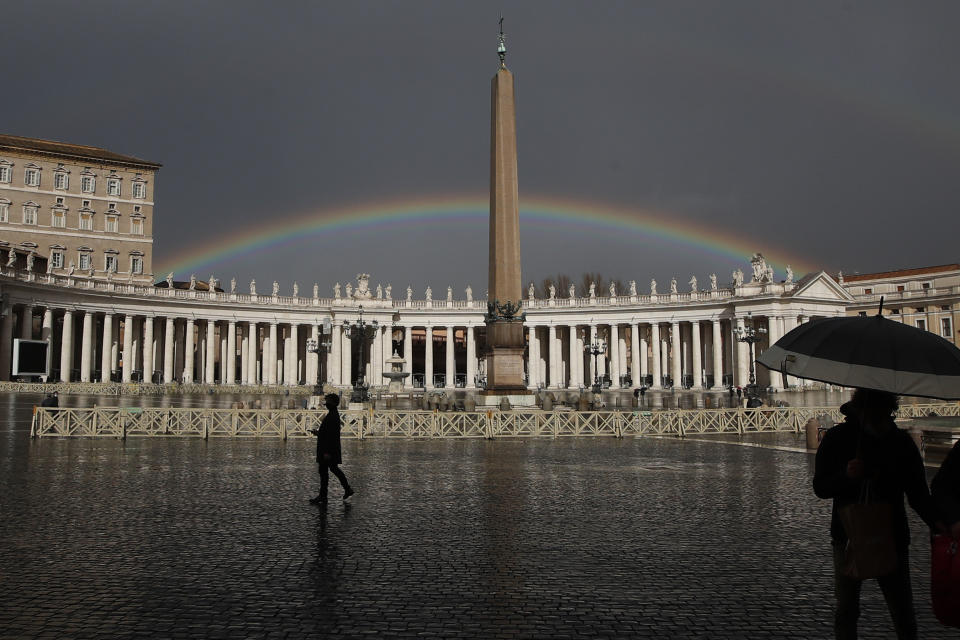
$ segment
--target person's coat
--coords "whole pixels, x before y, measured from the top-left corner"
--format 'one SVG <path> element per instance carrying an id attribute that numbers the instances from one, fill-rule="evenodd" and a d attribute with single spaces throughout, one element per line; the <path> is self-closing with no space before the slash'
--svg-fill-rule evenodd
<path id="1" fill-rule="evenodd" d="M 960 440 L 953 447 L 939 469 L 931 484 L 931 493 L 942 520 L 949 525 L 960 521 Z"/>
<path id="2" fill-rule="evenodd" d="M 340 439 L 341 421 L 338 409 L 332 408 L 323 419 L 318 430 L 317 441 L 317 462 L 332 465 L 337 465 L 342 464 Z M 330 459 L 325 461 L 323 456 L 329 453 Z"/>

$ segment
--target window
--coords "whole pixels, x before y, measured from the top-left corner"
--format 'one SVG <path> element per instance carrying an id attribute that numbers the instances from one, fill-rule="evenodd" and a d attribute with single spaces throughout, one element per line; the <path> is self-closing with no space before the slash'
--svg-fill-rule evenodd
<path id="1" fill-rule="evenodd" d="M 116 233 L 118 225 L 118 220 L 116 216 L 106 216 L 105 221 L 105 231 L 110 232 Z"/>
<path id="2" fill-rule="evenodd" d="M 143 235 L 143 220 L 140 218 L 131 218 L 131 222 L 130 233 L 134 235 Z"/>
<path id="3" fill-rule="evenodd" d="M 903 285 L 897 285 L 896 290 L 898 292 L 902 292 L 905 290 L 905 286 Z"/>
<path id="4" fill-rule="evenodd" d="M 916 312 L 919 313 L 924 313 L 925 311 L 925 307 L 916 307 Z"/>
<path id="5" fill-rule="evenodd" d="M 63 206 L 64 204 L 64 198 L 62 197 L 56 197 L 56 205 L 59 206 Z"/>
<path id="6" fill-rule="evenodd" d="M 84 270 L 89 270 L 91 262 L 91 258 L 90 254 L 82 251 L 79 255 L 79 269 Z"/>
<path id="7" fill-rule="evenodd" d="M 945 338 L 951 337 L 952 333 L 952 326 L 951 318 L 947 317 L 941 319 L 941 336 Z"/>
<path id="8" fill-rule="evenodd" d="M 81 213 L 79 217 L 79 229 L 82 230 L 93 231 L 93 216 L 88 213 Z"/>
<path id="9" fill-rule="evenodd" d="M 9 222 L 9 202 L 0 202 L 0 222 L 5 223 Z"/>
<path id="10" fill-rule="evenodd" d="M 37 206 L 25 205 L 23 208 L 23 224 L 36 225 L 37 223 Z"/>
<path id="11" fill-rule="evenodd" d="M 943 305 L 939 308 L 943 311 L 949 311 L 950 309 L 950 305 Z"/>
<path id="12" fill-rule="evenodd" d="M 95 192 L 95 177 L 91 175 L 83 175 L 81 182 L 81 190 L 85 193 L 91 193 Z"/>
<path id="13" fill-rule="evenodd" d="M 65 213 L 62 211 L 54 211 L 52 215 L 51 222 L 52 227 L 65 228 Z"/>
<path id="14" fill-rule="evenodd" d="M 0 165 L 0 183 L 9 183 L 11 180 L 11 170 L 10 166 L 4 165 Z"/>
<path id="15" fill-rule="evenodd" d="M 918 329 L 925 330 L 926 328 L 926 323 L 925 319 L 919 319 L 916 321 L 916 325 Z"/>
<path id="16" fill-rule="evenodd" d="M 135 274 L 139 274 L 143 273 L 143 261 L 142 257 L 136 256 L 131 256 L 131 272 Z"/>
<path id="17" fill-rule="evenodd" d="M 144 182 L 133 182 L 133 197 L 139 199 L 144 199 L 146 196 L 146 190 Z"/>
<path id="18" fill-rule="evenodd" d="M 64 261 L 64 253 L 60 250 L 52 250 L 50 256 L 50 263 L 53 268 L 62 269 Z"/>
<path id="19" fill-rule="evenodd" d="M 864 294 L 867 295 L 874 293 L 872 288 L 865 288 L 864 290 Z"/>
<path id="20" fill-rule="evenodd" d="M 25 171 L 25 184 L 28 186 L 32 186 L 36 187 L 40 185 L 40 173 L 39 169 L 33 168 L 27 168 Z"/>
<path id="21" fill-rule="evenodd" d="M 89 200 L 82 200 L 82 207 L 85 208 L 89 208 L 91 203 L 91 201 Z"/>
<path id="22" fill-rule="evenodd" d="M 64 171 L 59 171 L 54 174 L 54 185 L 55 189 L 62 190 L 67 190 L 69 185 L 68 174 Z"/>
<path id="23" fill-rule="evenodd" d="M 925 282 L 921 284 L 921 288 L 925 290 L 927 290 L 931 288 L 931 283 L 929 282 Z"/>
<path id="24" fill-rule="evenodd" d="M 892 307 L 891 312 L 893 315 L 899 315 L 900 313 L 900 309 L 898 308 L 893 308 Z"/>
<path id="25" fill-rule="evenodd" d="M 109 178 L 107 185 L 107 194 L 111 196 L 115 196 L 119 197 L 121 195 L 120 178 Z"/>
<path id="26" fill-rule="evenodd" d="M 107 254 L 105 258 L 105 271 L 110 272 L 115 272 L 117 268 L 117 259 L 116 255 L 111 255 Z"/>

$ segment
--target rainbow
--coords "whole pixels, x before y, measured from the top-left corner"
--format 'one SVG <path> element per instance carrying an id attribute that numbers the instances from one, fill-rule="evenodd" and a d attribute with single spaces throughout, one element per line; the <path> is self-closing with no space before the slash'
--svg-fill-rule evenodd
<path id="1" fill-rule="evenodd" d="M 293 215 L 250 226 L 220 237 L 215 243 L 203 242 L 158 259 L 154 271 L 160 274 L 171 272 L 181 275 L 214 267 L 220 262 L 301 240 L 307 236 L 368 228 L 459 220 L 486 223 L 489 215 L 489 199 L 479 196 L 437 196 L 363 203 Z M 533 220 L 596 231 L 601 230 L 635 234 L 664 241 L 679 246 L 705 251 L 723 258 L 744 262 L 758 249 L 755 242 L 722 228 L 683 220 L 667 212 L 564 199 L 534 196 L 521 199 L 520 213 L 522 225 Z M 772 265 L 782 270 L 789 263 L 797 274 L 820 269 L 799 255 L 774 247 L 770 255 L 764 255 Z"/>

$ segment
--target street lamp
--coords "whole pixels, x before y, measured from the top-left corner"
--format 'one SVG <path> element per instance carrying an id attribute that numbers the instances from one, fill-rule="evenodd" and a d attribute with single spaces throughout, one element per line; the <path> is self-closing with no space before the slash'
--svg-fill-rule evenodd
<path id="1" fill-rule="evenodd" d="M 594 339 L 593 343 L 585 346 L 585 351 L 594 357 L 594 370 L 595 374 L 593 386 L 593 392 L 598 395 L 602 390 L 602 385 L 600 380 L 598 364 L 598 357 L 606 352 L 606 341 L 600 340 L 599 336 Z"/>
<path id="2" fill-rule="evenodd" d="M 331 322 L 330 318 L 324 318 L 322 328 L 322 332 L 318 340 L 311 337 L 306 340 L 306 351 L 317 354 L 317 368 L 316 366 L 317 377 L 314 382 L 314 395 L 320 395 L 322 391 L 320 380 L 320 355 L 322 351 L 329 353 L 332 344 L 331 327 Z"/>
<path id="3" fill-rule="evenodd" d="M 362 304 L 359 308 L 359 319 L 351 324 L 347 319 L 343 323 L 343 330 L 345 334 L 351 341 L 351 357 L 355 346 L 359 353 L 357 360 L 359 369 L 353 383 L 353 391 L 351 397 L 351 402 L 367 402 L 368 396 L 369 384 L 365 383 L 365 367 L 363 363 L 363 356 L 367 342 L 374 337 L 379 328 L 379 323 L 375 320 L 367 324 L 363 319 Z"/>
<path id="4" fill-rule="evenodd" d="M 757 397 L 754 355 L 754 345 L 758 342 L 762 340 L 763 335 L 768 331 L 762 327 L 755 329 L 752 318 L 752 313 L 748 311 L 747 318 L 748 324 L 742 327 L 738 326 L 733 330 L 734 335 L 738 341 L 749 345 L 749 362 L 750 366 L 749 375 L 749 383 L 746 390 L 748 399 Z"/>

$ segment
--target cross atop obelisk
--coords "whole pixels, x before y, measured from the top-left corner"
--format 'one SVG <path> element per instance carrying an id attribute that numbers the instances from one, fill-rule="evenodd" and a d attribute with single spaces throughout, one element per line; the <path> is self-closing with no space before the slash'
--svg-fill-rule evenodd
<path id="1" fill-rule="evenodd" d="M 501 16 L 498 49 L 500 66 L 492 81 L 491 158 L 490 194 L 488 308 L 487 325 L 487 391 L 525 391 L 523 380 L 523 352 L 525 344 L 523 332 L 523 320 L 520 310 L 522 301 L 518 201 L 517 155 L 514 85 L 512 73 L 506 68 L 505 59 L 506 49 Z"/>

